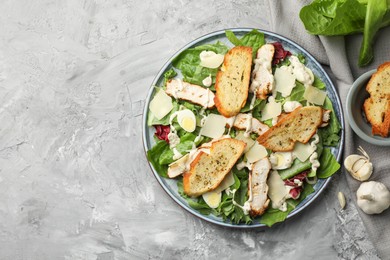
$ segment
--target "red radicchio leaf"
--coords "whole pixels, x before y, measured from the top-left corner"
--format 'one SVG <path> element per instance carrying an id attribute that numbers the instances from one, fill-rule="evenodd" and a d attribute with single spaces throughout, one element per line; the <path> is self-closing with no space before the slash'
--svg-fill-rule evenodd
<path id="1" fill-rule="evenodd" d="M 294 187 L 299 187 L 299 186 L 296 182 L 295 184 L 295 180 L 300 180 L 298 181 L 302 182 L 304 181 L 306 177 L 309 172 L 310 171 L 303 171 L 303 172 L 289 179 L 285 180 L 285 185 L 291 186 Z"/>
<path id="2" fill-rule="evenodd" d="M 286 57 L 291 55 L 292 54 L 288 51 L 284 50 L 284 49 L 281 43 L 277 42 L 273 42 L 275 43 L 272 43 L 275 48 L 275 51 L 272 63 L 274 65 L 278 64 L 286 58 Z"/>
<path id="3" fill-rule="evenodd" d="M 303 182 L 309 172 L 309 169 L 308 171 L 304 171 L 301 173 L 289 179 L 285 180 L 285 185 L 293 187 L 289 192 L 290 196 L 294 199 L 298 199 L 302 190 L 303 190 L 303 187 L 298 185 L 299 182 Z M 296 180 L 300 181 L 296 183 L 295 180 Z"/>
<path id="4" fill-rule="evenodd" d="M 300 194 L 303 189 L 302 187 L 298 187 L 291 189 L 289 192 L 290 196 L 295 200 L 299 198 Z"/>
<path id="5" fill-rule="evenodd" d="M 168 144 L 169 142 L 168 135 L 170 132 L 170 126 L 158 125 L 156 125 L 156 127 L 155 125 L 156 131 L 155 135 L 158 139 L 163 140 L 165 140 Z"/>

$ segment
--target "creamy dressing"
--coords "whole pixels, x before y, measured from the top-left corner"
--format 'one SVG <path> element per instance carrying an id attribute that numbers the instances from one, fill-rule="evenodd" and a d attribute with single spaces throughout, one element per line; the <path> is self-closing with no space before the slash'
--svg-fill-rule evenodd
<path id="1" fill-rule="evenodd" d="M 292 71 L 294 75 L 298 81 L 305 85 L 312 85 L 314 81 L 314 76 L 312 72 L 312 71 L 299 61 L 298 57 L 292 55 L 289 59 L 291 63 L 292 69 Z"/>
<path id="2" fill-rule="evenodd" d="M 228 195 L 233 194 L 233 191 L 235 191 L 235 189 L 233 190 L 229 189 L 231 188 L 229 187 L 225 189 L 225 193 Z"/>
<path id="3" fill-rule="evenodd" d="M 177 111 L 173 113 L 170 117 L 169 122 L 171 130 L 171 132 L 176 132 L 175 128 L 173 127 L 172 123 L 175 117 L 178 115 L 179 111 Z"/>
<path id="4" fill-rule="evenodd" d="M 242 209 L 244 214 L 247 215 L 248 215 L 250 210 L 250 206 L 249 199 L 245 202 L 243 206 L 242 206 L 235 201 L 234 198 L 235 194 L 237 190 L 235 189 L 231 191 L 230 188 L 228 192 L 228 190 L 225 191 L 233 194 L 232 197 L 232 201 L 233 205 L 234 205 Z"/>
<path id="5" fill-rule="evenodd" d="M 272 120 L 272 124 L 273 126 L 277 124 L 278 121 L 278 117 L 273 117 Z"/>
<path id="6" fill-rule="evenodd" d="M 202 80 L 202 84 L 206 87 L 210 87 L 212 84 L 212 78 L 210 74 L 208 77 L 207 77 Z"/>
<path id="7" fill-rule="evenodd" d="M 242 208 L 245 215 L 248 215 L 251 208 L 250 202 L 251 203 L 253 199 L 253 196 L 252 187 L 253 186 L 249 185 L 249 197 L 248 199 L 244 204 Z"/>
<path id="8" fill-rule="evenodd" d="M 236 117 L 237 116 L 233 116 L 233 117 L 226 118 L 226 124 L 230 126 L 228 127 L 231 128 L 234 124 Z"/>
<path id="9" fill-rule="evenodd" d="M 247 161 L 245 162 L 246 161 L 241 161 L 241 162 L 236 164 L 236 168 L 239 170 L 241 170 L 245 168 L 245 167 L 249 169 L 250 170 L 252 170 L 252 165 L 251 163 Z"/>
<path id="10" fill-rule="evenodd" d="M 284 201 L 281 206 L 276 209 L 278 209 L 283 212 L 286 212 L 287 210 L 287 205 L 286 201 Z"/>
<path id="11" fill-rule="evenodd" d="M 232 117 L 226 118 L 226 123 L 228 126 L 228 130 L 227 135 L 230 135 L 230 132 L 233 126 L 234 126 L 234 121 L 235 123 L 236 116 L 234 116 Z"/>
<path id="12" fill-rule="evenodd" d="M 168 135 L 169 144 L 171 149 L 175 147 L 180 143 L 180 139 L 178 135 L 177 136 L 176 132 L 170 132 Z"/>
<path id="13" fill-rule="evenodd" d="M 250 105 L 250 109 L 251 111 L 254 107 L 254 106 L 256 99 L 256 95 L 254 94 L 251 100 Z M 256 87 L 255 94 L 257 90 L 257 89 Z"/>
<path id="14" fill-rule="evenodd" d="M 296 101 L 286 101 L 283 106 L 283 110 L 287 113 L 289 113 L 295 110 L 296 108 L 301 107 L 302 107 L 302 104 L 300 102 Z"/>
<path id="15" fill-rule="evenodd" d="M 286 212 L 287 210 L 287 204 L 286 200 L 292 198 L 290 194 L 290 190 L 294 188 L 291 186 L 285 185 L 286 193 L 287 193 L 276 205 L 272 204 L 272 208 L 278 209 L 283 212 Z"/>
<path id="16" fill-rule="evenodd" d="M 303 182 L 298 179 L 294 179 L 294 183 L 298 186 L 302 186 L 303 184 Z"/>
<path id="17" fill-rule="evenodd" d="M 310 157 L 309 159 L 311 164 L 312 164 L 311 169 L 315 172 L 316 172 L 320 165 L 319 161 L 318 160 L 318 156 L 317 152 L 314 152 Z"/>
<path id="18" fill-rule="evenodd" d="M 175 148 L 172 149 L 172 150 L 174 154 L 173 157 L 174 160 L 180 159 L 183 155 Z"/>
<path id="19" fill-rule="evenodd" d="M 201 115 L 200 125 L 198 126 L 203 127 L 205 123 L 205 121 L 207 117 L 205 114 L 205 110 L 206 108 L 204 107 L 200 110 L 199 115 L 200 117 Z"/>
<path id="20" fill-rule="evenodd" d="M 319 142 L 319 137 L 317 133 L 313 136 L 314 140 L 310 143 L 311 147 L 316 149 L 317 145 Z"/>
<path id="21" fill-rule="evenodd" d="M 168 135 L 169 144 L 171 149 L 175 147 L 176 147 L 176 145 L 180 143 L 180 139 L 177 134 L 176 130 L 173 126 L 172 123 L 175 117 L 178 115 L 179 111 L 176 111 L 171 115 L 169 120 L 170 126 L 170 131 Z"/>
<path id="22" fill-rule="evenodd" d="M 215 55 L 216 53 L 212 51 L 209 51 L 203 50 L 199 55 L 200 60 L 203 61 L 206 59 L 211 57 Z"/>
<path id="23" fill-rule="evenodd" d="M 312 171 L 316 172 L 320 165 L 319 161 L 318 160 L 318 154 L 319 153 L 315 152 L 310 156 L 309 160 L 312 165 L 311 167 Z M 313 137 L 314 139 L 310 144 L 312 148 L 316 150 L 317 146 L 317 145 L 319 142 L 319 138 L 318 134 L 315 134 Z"/>
<path id="24" fill-rule="evenodd" d="M 247 115 L 246 126 L 245 126 L 246 128 L 244 134 L 245 137 L 249 137 L 251 132 L 252 126 L 252 117 L 253 119 L 252 113 L 248 113 Z"/>
<path id="25" fill-rule="evenodd" d="M 196 138 L 194 139 L 193 146 L 194 148 L 195 143 L 199 141 L 200 141 L 200 140 L 202 136 L 200 132 L 197 137 L 196 135 Z"/>
<path id="26" fill-rule="evenodd" d="M 208 51 L 204 50 L 199 54 L 200 62 L 201 60 L 200 65 L 204 67 L 213 69 L 217 68 L 222 64 L 224 59 L 224 55 L 215 53 L 214 51 Z"/>

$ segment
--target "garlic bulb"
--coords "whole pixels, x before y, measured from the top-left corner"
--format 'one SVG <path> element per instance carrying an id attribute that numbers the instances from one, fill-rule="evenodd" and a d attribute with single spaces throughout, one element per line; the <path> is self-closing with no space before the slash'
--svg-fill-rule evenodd
<path id="1" fill-rule="evenodd" d="M 344 162 L 344 166 L 349 173 L 350 173 L 352 177 L 360 181 L 364 181 L 368 180 L 371 175 L 373 171 L 373 166 L 368 155 L 361 146 L 358 149 L 363 155 L 352 154 L 347 157 Z"/>
<path id="2" fill-rule="evenodd" d="M 374 181 L 369 181 L 371 182 L 366 182 L 362 183 L 357 191 L 357 203 L 360 208 L 367 214 L 378 214 L 389 208 L 390 204 L 390 193 L 386 186 L 382 183 Z"/>

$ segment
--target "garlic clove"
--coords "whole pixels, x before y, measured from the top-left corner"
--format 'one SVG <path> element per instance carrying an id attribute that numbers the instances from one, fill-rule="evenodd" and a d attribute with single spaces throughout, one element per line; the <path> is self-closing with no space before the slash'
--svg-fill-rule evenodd
<path id="1" fill-rule="evenodd" d="M 353 167 L 357 161 L 366 159 L 364 157 L 360 155 L 353 154 L 346 157 L 346 158 L 344 162 L 344 166 L 348 172 L 352 171 L 353 169 Z"/>
<path id="2" fill-rule="evenodd" d="M 367 163 L 365 163 L 360 169 L 356 171 L 356 175 L 357 179 L 361 181 L 365 181 L 369 179 L 372 174 L 373 170 L 373 166 L 371 162 Z"/>
<path id="3" fill-rule="evenodd" d="M 344 209 L 346 204 L 346 200 L 344 194 L 341 192 L 338 193 L 338 199 L 342 210 L 343 209 Z"/>
<path id="4" fill-rule="evenodd" d="M 356 172 L 365 165 L 368 161 L 366 160 L 367 159 L 361 156 L 361 158 L 360 158 L 354 162 L 354 164 L 352 166 L 352 171 Z"/>

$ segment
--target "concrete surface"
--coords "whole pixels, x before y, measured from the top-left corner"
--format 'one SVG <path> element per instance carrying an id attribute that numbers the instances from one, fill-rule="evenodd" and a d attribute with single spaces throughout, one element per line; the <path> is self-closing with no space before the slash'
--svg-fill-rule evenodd
<path id="1" fill-rule="evenodd" d="M 175 51 L 191 40 L 212 31 L 234 27 L 268 28 L 267 5 L 261 1 L 240 0 L 208 1 L 95 0 L 36 0 L 1 0 L 0 5 L 0 252 L 0 259 L 149 259 L 153 258 L 176 259 L 234 259 L 248 257 L 266 259 L 378 259 L 373 245 L 366 237 L 365 230 L 353 205 L 349 203 L 344 211 L 340 211 L 336 193 L 343 190 L 349 202 L 351 197 L 344 176 L 336 176 L 316 204 L 305 210 L 303 214 L 277 227 L 263 231 L 256 230 L 246 231 L 223 228 L 199 220 L 176 205 L 157 183 L 148 166 L 143 150 L 141 136 L 142 111 L 147 91 L 158 70 Z"/>

